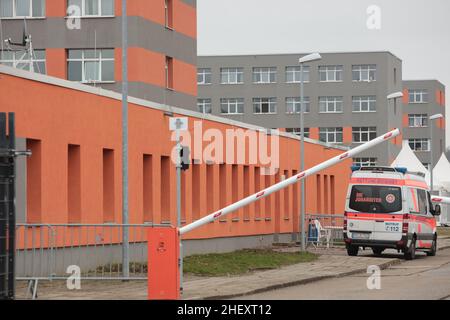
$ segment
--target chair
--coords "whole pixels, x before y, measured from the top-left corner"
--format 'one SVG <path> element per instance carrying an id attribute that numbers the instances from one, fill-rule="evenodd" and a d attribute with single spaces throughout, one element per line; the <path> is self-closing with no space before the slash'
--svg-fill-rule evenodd
<path id="1" fill-rule="evenodd" d="M 331 235 L 331 230 L 323 228 L 319 220 L 315 218 L 314 222 L 317 232 L 317 244 L 320 244 L 322 240 L 322 239 L 326 239 L 327 247 L 328 249 L 329 247 L 329 246 Z"/>

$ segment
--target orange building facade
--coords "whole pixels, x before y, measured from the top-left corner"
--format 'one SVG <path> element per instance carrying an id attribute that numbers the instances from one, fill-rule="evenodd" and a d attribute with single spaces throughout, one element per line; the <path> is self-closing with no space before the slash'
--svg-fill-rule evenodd
<path id="1" fill-rule="evenodd" d="M 120 93 L 122 86 L 122 6 L 122 0 L 97 1 L 89 10 L 83 1 L 45 0 L 41 12 L 37 13 L 33 11 L 26 18 L 27 29 L 33 40 L 33 47 L 42 64 L 37 72 L 60 78 L 80 82 Z M 197 88 L 196 82 L 197 46 L 197 9 L 195 0 L 133 0 L 127 2 L 128 30 L 128 68 L 129 92 L 131 96 L 166 104 L 192 109 L 196 106 Z M 2 20 L 2 36 L 17 42 L 22 40 L 24 27 L 24 16 L 16 16 L 12 13 Z M 4 64 L 11 65 L 15 64 L 6 51 L 0 58 Z M 28 70 L 34 67 L 25 64 L 19 67 Z M 73 6 L 81 5 L 78 10 Z"/>
<path id="2" fill-rule="evenodd" d="M 120 94 L 68 81 L 0 66 L 0 104 L 2 112 L 15 112 L 17 136 L 26 139 L 26 147 L 33 152 L 26 165 L 26 223 L 121 223 L 121 185 L 121 105 Z M 263 130 L 246 124 L 134 98 L 130 98 L 129 109 L 129 205 L 130 223 L 140 224 L 148 222 L 176 224 L 176 190 L 175 167 L 170 157 L 174 146 L 169 128 L 169 117 L 174 116 L 188 117 L 190 134 L 195 138 L 191 152 L 193 163 L 188 170 L 182 173 L 182 221 L 186 224 L 294 174 L 299 171 L 299 139 L 295 136 L 280 132 L 279 141 L 279 163 L 275 175 L 260 175 L 266 166 L 259 163 L 250 163 L 247 149 L 244 163 L 231 162 L 215 163 L 195 158 L 199 145 L 203 153 L 208 144 L 207 139 L 196 139 L 194 126 L 201 126 L 203 130 L 216 129 L 226 135 L 225 130 Z M 299 185 L 294 185 L 186 235 L 185 239 L 199 239 L 277 234 L 291 234 L 299 231 Z M 307 213 L 342 214 L 350 172 L 350 159 L 306 180 Z M 306 167 L 310 167 L 341 153 L 343 149 L 306 139 Z"/>

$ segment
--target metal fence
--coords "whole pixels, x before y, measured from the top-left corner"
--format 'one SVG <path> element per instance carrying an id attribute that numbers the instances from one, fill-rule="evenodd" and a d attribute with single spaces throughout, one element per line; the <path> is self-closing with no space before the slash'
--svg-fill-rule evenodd
<path id="1" fill-rule="evenodd" d="M 308 242 L 317 243 L 317 234 L 315 230 L 315 225 L 314 221 L 317 220 L 319 221 L 321 226 L 329 235 L 330 244 L 332 245 L 338 242 L 343 242 L 343 229 L 344 215 L 330 214 L 307 214 L 306 219 L 308 228 L 307 229 L 308 233 L 306 237 Z"/>
<path id="2" fill-rule="evenodd" d="M 67 279 L 71 274 L 70 265 L 80 269 L 80 279 L 103 280 L 147 280 L 147 229 L 155 227 L 169 227 L 169 225 L 140 224 L 17 224 L 16 231 L 16 280 L 48 280 Z M 122 242 L 123 228 L 129 228 L 130 258 L 130 276 L 125 278 L 122 274 Z"/>

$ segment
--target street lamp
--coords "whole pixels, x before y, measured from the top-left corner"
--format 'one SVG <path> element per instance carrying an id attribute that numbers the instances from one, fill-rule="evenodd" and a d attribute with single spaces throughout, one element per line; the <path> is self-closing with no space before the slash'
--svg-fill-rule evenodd
<path id="1" fill-rule="evenodd" d="M 313 53 L 308 55 L 304 56 L 299 59 L 300 69 L 300 132 L 301 136 L 300 151 L 300 172 L 303 172 L 305 170 L 304 155 L 304 93 L 304 78 L 303 74 L 304 64 L 305 63 L 316 61 L 322 58 L 319 53 Z M 299 225 L 301 232 L 300 231 L 301 241 L 301 250 L 304 251 L 306 250 L 305 237 L 305 227 L 304 223 L 305 219 L 305 181 L 303 178 L 301 181 L 301 200 L 300 225 Z"/>
<path id="2" fill-rule="evenodd" d="M 389 101 L 392 100 L 394 101 L 394 114 L 398 113 L 397 112 L 397 103 L 396 99 L 404 97 L 403 96 L 403 94 L 400 90 L 399 92 L 395 92 L 390 94 L 387 96 L 388 103 L 389 105 Z M 392 164 L 391 163 L 390 158 L 390 142 L 387 146 L 388 156 L 388 165 Z"/>
<path id="3" fill-rule="evenodd" d="M 390 100 L 394 100 L 394 114 L 396 114 L 397 107 L 396 103 L 396 99 L 401 98 L 403 97 L 403 93 L 401 92 L 396 92 L 392 93 L 387 96 L 387 100 L 389 101 Z"/>
<path id="4" fill-rule="evenodd" d="M 432 195 L 434 190 L 433 179 L 434 158 L 433 155 L 433 121 L 436 120 L 444 118 L 444 116 L 443 115 L 439 113 L 440 114 L 435 114 L 429 117 L 430 121 L 430 172 L 431 170 L 430 177 L 430 185 L 431 193 Z"/>

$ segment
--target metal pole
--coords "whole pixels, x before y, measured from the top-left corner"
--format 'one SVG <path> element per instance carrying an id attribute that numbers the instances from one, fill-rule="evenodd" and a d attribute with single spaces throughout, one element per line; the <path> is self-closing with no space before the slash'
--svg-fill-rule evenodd
<path id="1" fill-rule="evenodd" d="M 303 63 L 300 63 L 300 129 L 301 133 L 300 152 L 300 171 L 303 172 L 305 165 L 304 160 L 305 162 L 304 151 L 304 140 L 305 142 L 304 135 L 304 86 L 303 67 Z M 305 228 L 304 224 L 305 216 L 305 181 L 303 178 L 301 181 L 301 205 L 299 227 L 300 227 L 301 247 L 301 251 L 305 251 L 306 247 L 305 240 Z"/>
<path id="2" fill-rule="evenodd" d="M 433 167 L 434 163 L 433 150 L 433 120 L 430 119 L 429 122 L 430 120 L 430 183 L 431 193 L 432 195 L 434 190 L 433 179 Z"/>
<path id="3" fill-rule="evenodd" d="M 127 52 L 128 48 L 128 30 L 127 7 L 127 0 L 122 0 L 122 223 L 126 225 L 129 223 L 128 207 L 128 56 Z M 123 230 L 122 257 L 122 270 L 124 279 L 129 277 L 129 230 L 128 226 L 124 226 Z"/>
<path id="4" fill-rule="evenodd" d="M 181 171 L 181 158 L 180 154 L 181 150 L 180 137 L 180 131 L 178 128 L 176 131 L 177 154 L 176 169 L 176 186 L 177 208 L 177 225 L 180 230 L 181 227 Z M 180 247 L 179 262 L 180 284 L 180 293 L 183 289 L 183 261 L 182 242 L 180 238 Z"/>
<path id="5" fill-rule="evenodd" d="M 221 209 L 193 222 L 179 229 L 180 235 L 182 235 L 193 230 L 216 220 L 249 204 L 264 198 L 275 192 L 276 192 L 288 186 L 298 182 L 307 177 L 327 168 L 349 159 L 362 152 L 373 147 L 391 139 L 399 135 L 400 131 L 398 128 L 383 135 L 334 157 L 315 166 L 267 188 Z"/>

